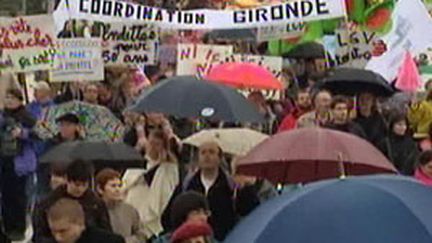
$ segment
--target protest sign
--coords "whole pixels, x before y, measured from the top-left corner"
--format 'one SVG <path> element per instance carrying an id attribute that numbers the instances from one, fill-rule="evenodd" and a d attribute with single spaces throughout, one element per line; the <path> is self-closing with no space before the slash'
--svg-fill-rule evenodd
<path id="1" fill-rule="evenodd" d="M 65 39 L 59 40 L 59 49 L 56 55 L 58 62 L 55 69 L 50 72 L 50 81 L 55 82 L 64 81 L 62 82 L 75 81 L 100 81 L 104 79 L 104 64 L 102 58 L 102 52 L 101 41 L 98 39 L 91 39 L 77 38 L 75 39 Z"/>
<path id="2" fill-rule="evenodd" d="M 336 66 L 358 68 L 364 68 L 372 57 L 373 43 L 378 40 L 376 33 L 365 30 L 349 30 L 344 28 L 336 30 L 336 45 L 334 53 L 333 52 L 334 56 L 328 58 L 329 64 L 332 67 Z"/>
<path id="3" fill-rule="evenodd" d="M 102 56 L 105 64 L 154 64 L 157 56 L 157 50 L 159 38 L 158 30 L 153 25 L 147 24 L 128 22 L 123 23 L 119 22 L 114 23 L 106 23 L 102 25 L 102 33 L 103 49 Z"/>
<path id="4" fill-rule="evenodd" d="M 11 72 L 24 72 L 40 70 L 48 70 L 53 68 L 54 64 L 56 48 L 54 26 L 54 20 L 52 16 L 48 15 L 40 15 L 38 16 L 31 16 L 12 18 L 2 18 L 0 22 L 0 71 Z"/>
<path id="5" fill-rule="evenodd" d="M 300 0 L 290 1 L 283 3 L 255 8 L 234 10 L 214 10 L 204 9 L 185 11 L 170 10 L 136 4 L 128 2 L 116 0 L 82 0 L 70 1 L 66 5 L 66 0 L 62 0 L 55 14 L 58 18 L 58 21 L 65 21 L 60 17 L 65 15 L 75 19 L 84 19 L 107 22 L 131 20 L 132 21 L 143 21 L 157 25 L 157 27 L 183 29 L 225 29 L 252 28 L 277 24 L 281 24 L 292 23 L 302 21 L 310 21 L 344 17 L 346 13 L 344 1 L 328 0 Z"/>
<path id="6" fill-rule="evenodd" d="M 366 68 L 380 74 L 390 82 L 394 80 L 402 63 L 405 52 L 410 51 L 412 55 L 417 55 L 425 50 L 432 45 L 432 21 L 426 8 L 421 0 L 401 0 L 397 2 L 392 18 L 395 23 L 391 32 L 382 38 L 386 43 L 388 47 L 388 51 L 383 55 L 379 57 L 375 57 L 367 64 Z"/>
<path id="7" fill-rule="evenodd" d="M 299 38 L 300 37 L 304 34 L 306 27 L 306 23 L 304 22 L 297 22 L 293 23 L 289 23 L 281 25 L 277 25 L 265 26 L 258 28 L 257 35 L 257 40 L 260 42 L 268 41 L 272 40 L 285 39 Z"/>
<path id="8" fill-rule="evenodd" d="M 233 46 L 221 45 L 212 45 L 190 44 L 178 44 L 177 55 L 177 75 L 196 75 L 205 76 L 208 72 L 211 69 L 212 65 L 216 65 L 223 61 L 226 57 L 232 55 L 233 51 Z"/>
<path id="9" fill-rule="evenodd" d="M 157 57 L 157 50 L 159 42 L 159 36 L 157 28 L 152 25 L 139 23 L 128 22 L 124 23 L 117 22 L 115 23 L 104 23 L 102 26 L 102 42 L 103 40 L 102 49 L 103 49 L 102 54 L 105 64 L 154 64 Z"/>

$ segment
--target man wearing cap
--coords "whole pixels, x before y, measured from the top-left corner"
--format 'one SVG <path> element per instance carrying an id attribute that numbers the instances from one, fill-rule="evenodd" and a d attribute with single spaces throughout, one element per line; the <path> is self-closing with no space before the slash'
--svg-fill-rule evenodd
<path id="1" fill-rule="evenodd" d="M 59 128 L 59 132 L 54 138 L 52 141 L 53 145 L 57 145 L 63 142 L 67 142 L 79 140 L 81 139 L 80 130 L 80 123 L 79 119 L 77 115 L 70 113 L 68 113 L 56 119 L 56 123 L 57 123 Z"/>
<path id="2" fill-rule="evenodd" d="M 34 94 L 35 100 L 28 105 L 27 109 L 33 116 L 34 117 L 39 120 L 41 119 L 43 110 L 50 107 L 54 105 L 54 103 L 51 97 L 51 88 L 47 82 L 43 81 L 39 81 L 33 86 L 34 88 Z"/>

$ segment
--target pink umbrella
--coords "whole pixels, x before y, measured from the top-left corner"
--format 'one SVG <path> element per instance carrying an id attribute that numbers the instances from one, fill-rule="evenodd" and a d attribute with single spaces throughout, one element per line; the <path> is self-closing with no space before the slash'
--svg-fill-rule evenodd
<path id="1" fill-rule="evenodd" d="M 421 85 L 420 81 L 421 79 L 417 66 L 410 52 L 406 52 L 403 63 L 399 72 L 395 87 L 403 91 L 411 92 L 415 92 Z"/>
<path id="2" fill-rule="evenodd" d="M 276 90 L 283 89 L 282 83 L 277 79 L 274 76 L 270 71 L 265 68 L 253 63 L 243 63 L 229 62 L 217 66 L 212 69 L 206 78 L 209 80 L 224 84 L 233 87 L 242 89 L 246 88 L 269 90 Z"/>
<path id="3" fill-rule="evenodd" d="M 300 183 L 315 181 L 323 179 L 334 178 L 344 175 L 360 175 L 380 173 L 395 173 L 396 169 L 381 152 L 368 142 L 356 136 L 350 134 L 332 130 L 320 128 L 314 128 L 310 129 L 299 129 L 287 132 L 280 133 L 266 140 L 253 149 L 243 158 L 237 164 L 237 171 L 241 174 L 250 175 L 265 178 L 277 183 L 283 182 L 294 183 Z"/>

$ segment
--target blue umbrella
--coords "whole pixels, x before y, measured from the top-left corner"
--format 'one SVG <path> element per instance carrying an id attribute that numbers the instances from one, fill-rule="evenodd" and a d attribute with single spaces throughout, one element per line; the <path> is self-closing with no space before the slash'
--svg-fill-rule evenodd
<path id="1" fill-rule="evenodd" d="M 340 180 L 330 180 L 308 185 L 293 193 L 287 193 L 264 204 L 243 221 L 228 237 L 225 243 L 346 243 L 432 243 L 432 189 L 418 183 L 411 179 L 400 176 L 367 176 Z"/>

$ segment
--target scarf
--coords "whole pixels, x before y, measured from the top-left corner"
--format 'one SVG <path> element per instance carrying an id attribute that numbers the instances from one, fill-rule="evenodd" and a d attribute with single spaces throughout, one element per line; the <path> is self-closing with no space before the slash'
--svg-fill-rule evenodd
<path id="1" fill-rule="evenodd" d="M 425 185 L 430 186 L 432 186 L 432 177 L 429 176 L 424 173 L 420 167 L 415 171 L 415 173 L 414 177 Z"/>

